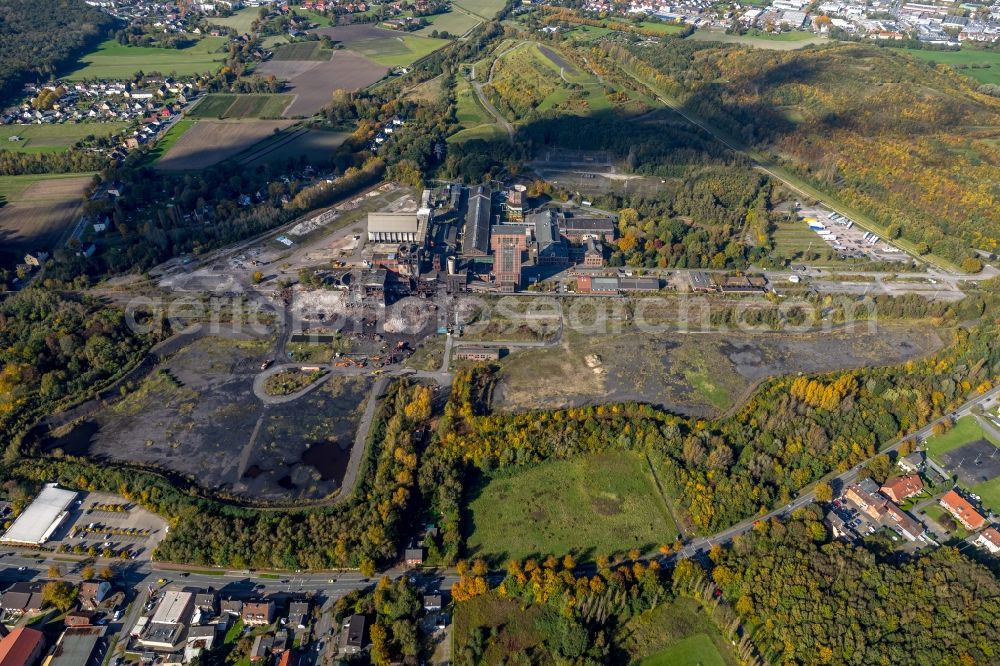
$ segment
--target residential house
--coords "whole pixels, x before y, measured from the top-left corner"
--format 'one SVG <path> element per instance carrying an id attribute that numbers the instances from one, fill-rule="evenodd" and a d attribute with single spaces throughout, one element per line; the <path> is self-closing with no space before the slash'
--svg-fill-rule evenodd
<path id="1" fill-rule="evenodd" d="M 925 454 L 921 451 L 915 451 L 909 455 L 898 459 L 897 464 L 902 471 L 908 474 L 915 474 L 919 472 L 924 468 L 925 460 Z"/>
<path id="2" fill-rule="evenodd" d="M 359 614 L 351 615 L 345 622 L 341 634 L 341 653 L 347 655 L 351 655 L 360 653 L 368 646 L 369 636 L 367 620 L 366 616 Z"/>
<path id="3" fill-rule="evenodd" d="M 297 628 L 303 629 L 307 626 L 308 622 L 310 606 L 308 601 L 294 601 L 289 604 L 288 625 Z"/>
<path id="4" fill-rule="evenodd" d="M 423 564 L 424 552 L 422 548 L 412 547 L 406 549 L 404 553 L 404 559 L 407 566 L 412 567 L 420 566 Z"/>
<path id="5" fill-rule="evenodd" d="M 66 627 L 75 627 L 88 626 L 92 625 L 94 620 L 97 615 L 96 611 L 86 610 L 81 610 L 68 613 L 63 620 Z"/>
<path id="6" fill-rule="evenodd" d="M 443 599 L 441 594 L 429 594 L 423 596 L 423 606 L 426 611 L 432 612 L 441 610 L 443 605 Z"/>
<path id="7" fill-rule="evenodd" d="M 980 529 L 986 522 L 984 518 L 972 505 L 972 504 L 953 489 L 949 491 L 940 499 L 939 504 L 944 508 L 966 528 L 974 531 Z"/>
<path id="8" fill-rule="evenodd" d="M 1000 532 L 995 527 L 990 526 L 978 534 L 972 542 L 975 545 L 986 550 L 993 555 L 1000 553 Z"/>
<path id="9" fill-rule="evenodd" d="M 0 595 L 0 605 L 4 610 L 25 613 L 32 613 L 40 611 L 43 605 L 42 582 L 16 582 Z"/>
<path id="10" fill-rule="evenodd" d="M 910 541 L 914 541 L 921 537 L 925 531 L 923 524 L 918 521 L 905 512 L 892 502 L 888 502 L 886 506 L 886 514 L 882 522 L 883 525 L 892 528 Z"/>
<path id="11" fill-rule="evenodd" d="M 241 616 L 245 626 L 258 626 L 270 624 L 274 621 L 274 615 L 275 605 L 273 601 L 265 600 L 259 601 L 249 601 L 243 604 Z"/>
<path id="12" fill-rule="evenodd" d="M 893 501 L 897 503 L 901 502 L 920 493 L 923 489 L 923 485 L 919 476 L 915 474 L 911 474 L 888 480 L 880 489 L 881 493 Z"/>
<path id="13" fill-rule="evenodd" d="M 78 596 L 79 602 L 81 607 L 86 610 L 93 610 L 99 607 L 111 591 L 111 584 L 107 581 L 102 580 L 100 581 L 92 580 L 82 582 L 79 589 Z"/>
<path id="14" fill-rule="evenodd" d="M 221 600 L 220 606 L 220 610 L 222 613 L 226 613 L 230 615 L 241 616 L 243 608 L 243 602 L 239 600 L 229 599 Z"/>
<path id="15" fill-rule="evenodd" d="M 864 479 L 859 483 L 849 486 L 844 494 L 845 499 L 855 505 L 859 510 L 875 521 L 880 521 L 885 514 L 887 499 L 877 492 L 879 488 L 871 479 Z"/>

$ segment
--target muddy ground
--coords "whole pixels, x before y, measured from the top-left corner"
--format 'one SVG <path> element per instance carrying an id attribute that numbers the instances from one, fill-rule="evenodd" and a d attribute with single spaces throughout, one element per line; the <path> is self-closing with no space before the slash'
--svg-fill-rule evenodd
<path id="1" fill-rule="evenodd" d="M 342 480 L 355 433 L 371 383 L 370 378 L 335 378 L 298 400 L 265 408 L 252 394 L 253 379 L 272 346 L 271 340 L 241 341 L 206 338 L 187 346 L 150 374 L 135 391 L 61 436 L 46 443 L 47 450 L 62 448 L 66 453 L 149 465 L 192 478 L 208 490 L 260 500 L 317 499 L 332 493 Z"/>
<path id="2" fill-rule="evenodd" d="M 795 335 L 731 333 L 677 334 L 652 335 L 642 332 L 611 336 L 587 336 L 568 331 L 558 347 L 515 351 L 503 363 L 503 378 L 494 396 L 494 406 L 505 411 L 629 401 L 647 402 L 676 413 L 702 417 L 716 416 L 743 400 L 760 381 L 774 376 L 893 364 L 925 355 L 939 349 L 944 343 L 934 331 L 919 325 L 886 325 L 876 329 Z"/>

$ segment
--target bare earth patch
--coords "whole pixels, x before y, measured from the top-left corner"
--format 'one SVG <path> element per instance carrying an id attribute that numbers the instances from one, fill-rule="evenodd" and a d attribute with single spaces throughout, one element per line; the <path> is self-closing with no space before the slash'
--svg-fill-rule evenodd
<path id="1" fill-rule="evenodd" d="M 339 89 L 352 91 L 366 87 L 379 80 L 387 73 L 388 68 L 374 63 L 359 55 L 346 51 L 335 51 L 329 61 L 282 60 L 266 62 L 257 67 L 256 73 L 266 76 L 272 73 L 275 77 L 288 81 L 287 91 L 296 97 L 284 114 L 288 118 L 313 115 L 330 102 L 334 91 Z"/>
<path id="2" fill-rule="evenodd" d="M 168 171 L 191 170 L 202 169 L 234 156 L 273 134 L 276 129 L 281 130 L 293 124 L 288 120 L 250 120 L 244 119 L 236 121 L 220 121 L 206 120 L 200 121 L 183 135 L 155 165 L 159 169 Z"/>

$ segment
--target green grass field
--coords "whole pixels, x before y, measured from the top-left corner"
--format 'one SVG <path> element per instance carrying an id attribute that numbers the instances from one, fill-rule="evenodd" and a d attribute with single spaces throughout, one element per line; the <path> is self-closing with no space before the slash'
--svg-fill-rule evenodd
<path id="1" fill-rule="evenodd" d="M 151 164 L 167 153 L 180 137 L 195 125 L 195 121 L 189 120 L 178 120 L 166 133 L 147 154 L 145 164 Z"/>
<path id="2" fill-rule="evenodd" d="M 234 12 L 230 17 L 213 17 L 206 20 L 211 25 L 218 25 L 231 28 L 242 34 L 250 31 L 253 21 L 257 19 L 259 15 L 259 8 L 255 7 L 248 7 Z"/>
<path id="3" fill-rule="evenodd" d="M 926 440 L 927 454 L 936 459 L 941 455 L 978 439 L 985 439 L 1000 447 L 1000 443 L 988 434 L 978 423 L 973 416 L 966 416 L 959 419 L 949 431 L 940 435 L 931 436 Z"/>
<path id="4" fill-rule="evenodd" d="M 607 28 L 597 27 L 592 26 L 580 25 L 563 34 L 568 36 L 575 42 L 589 42 L 594 41 L 614 31 Z"/>
<path id="5" fill-rule="evenodd" d="M 638 24 L 639 28 L 664 34 L 675 34 L 685 29 L 685 26 L 679 24 L 643 21 Z"/>
<path id="6" fill-rule="evenodd" d="M 982 504 L 994 512 L 1000 511 L 1000 477 L 998 477 L 986 482 L 973 486 L 970 490 L 981 498 Z"/>
<path id="7" fill-rule="evenodd" d="M 644 457 L 629 453 L 615 452 L 546 463 L 489 480 L 469 506 L 471 529 L 467 544 L 470 551 L 501 562 L 510 557 L 523 558 L 534 555 L 573 553 L 583 559 L 639 548 L 644 551 L 675 540 L 677 530 L 657 489 Z"/>
<path id="8" fill-rule="evenodd" d="M 139 71 L 146 73 L 157 72 L 165 74 L 189 75 L 216 71 L 226 54 L 219 51 L 226 43 L 226 37 L 205 37 L 192 46 L 185 49 L 152 48 L 123 46 L 113 39 L 103 42 L 93 51 L 80 57 L 80 66 L 65 77 L 70 80 L 105 78 L 129 78 Z"/>
<path id="9" fill-rule="evenodd" d="M 196 119 L 241 118 L 280 118 L 292 99 L 292 95 L 274 94 L 210 94 L 203 99 L 187 116 Z"/>
<path id="10" fill-rule="evenodd" d="M 981 83 L 995 84 L 1000 85 L 1000 52 L 994 51 L 984 51 L 972 49 L 963 49 L 959 51 L 934 51 L 918 49 L 904 49 L 905 52 L 920 60 L 948 65 Z M 981 67 L 972 68 L 973 64 Z"/>
<path id="11" fill-rule="evenodd" d="M 349 48 L 377 63 L 388 67 L 407 66 L 450 43 L 449 40 L 436 39 L 410 34 L 399 34 L 390 36 L 356 41 L 351 43 Z"/>
<path id="12" fill-rule="evenodd" d="M 646 658 L 640 662 L 640 666 L 726 666 L 726 662 L 708 635 L 704 634 L 697 634 L 681 640 L 670 647 Z"/>
<path id="13" fill-rule="evenodd" d="M 451 37 L 459 37 L 481 23 L 482 19 L 457 9 L 448 12 L 425 17 L 431 24 L 415 32 L 416 35 L 429 36 L 434 31 L 447 31 Z"/>
<path id="14" fill-rule="evenodd" d="M 492 19 L 503 7 L 505 3 L 504 0 L 460 0 L 460 2 L 453 3 L 459 6 L 469 12 L 485 19 Z"/>
<path id="15" fill-rule="evenodd" d="M 57 152 L 64 150 L 90 135 L 97 137 L 115 134 L 127 127 L 127 123 L 117 122 L 107 123 L 86 122 L 88 123 L 71 123 L 48 125 L 8 125 L 0 126 L 0 150 L 30 153 Z M 20 137 L 20 141 L 9 141 L 14 136 Z"/>
<path id="16" fill-rule="evenodd" d="M 729 645 L 699 602 L 688 597 L 680 597 L 631 618 L 618 629 L 615 640 L 629 655 L 629 663 L 655 666 L 676 665 L 736 666 L 736 662 Z"/>

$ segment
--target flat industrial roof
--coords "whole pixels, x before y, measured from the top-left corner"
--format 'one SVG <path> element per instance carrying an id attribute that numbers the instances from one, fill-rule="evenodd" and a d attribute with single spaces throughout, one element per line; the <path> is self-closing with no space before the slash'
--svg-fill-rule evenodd
<path id="1" fill-rule="evenodd" d="M 380 212 L 380 213 L 368 213 L 368 231 L 377 233 L 382 232 L 389 233 L 394 232 L 401 233 L 405 232 L 410 233 L 417 233 L 419 226 L 419 221 L 416 212 Z"/>
<path id="2" fill-rule="evenodd" d="M 166 591 L 154 614 L 151 621 L 154 623 L 171 624 L 179 623 L 184 621 L 185 612 L 191 607 L 194 595 L 192 592 L 180 591 Z"/>
<path id="3" fill-rule="evenodd" d="M 0 540 L 1 542 L 39 544 L 45 542 L 62 521 L 67 510 L 77 497 L 77 492 L 59 488 L 54 484 L 48 484 L 14 522 Z"/>
<path id="4" fill-rule="evenodd" d="M 85 627 L 68 628 L 59 640 L 50 661 L 46 666 L 86 666 L 89 662 L 97 643 L 104 634 L 107 627 L 101 626 Z"/>

